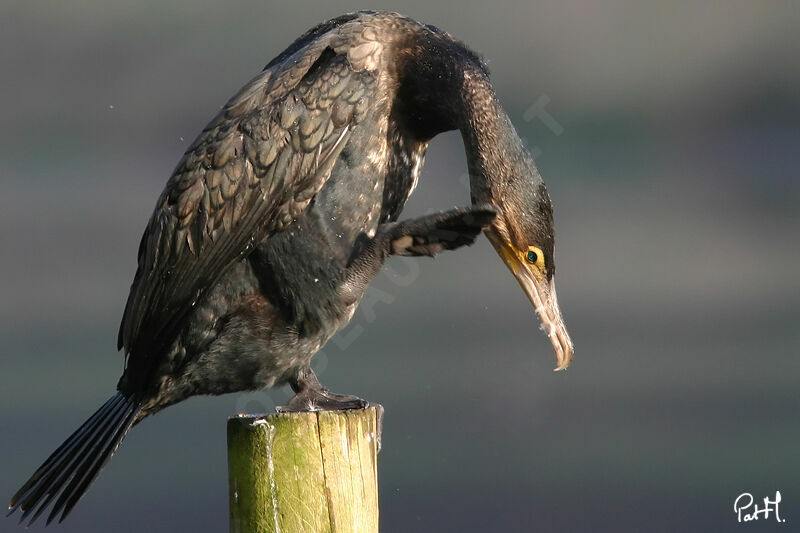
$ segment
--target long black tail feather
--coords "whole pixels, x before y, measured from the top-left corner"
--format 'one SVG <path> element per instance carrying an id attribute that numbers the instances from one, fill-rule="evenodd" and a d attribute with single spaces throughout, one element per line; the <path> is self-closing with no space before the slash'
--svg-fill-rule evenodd
<path id="1" fill-rule="evenodd" d="M 119 393 L 110 399 L 68 438 L 36 471 L 10 500 L 8 517 L 18 509 L 22 512 L 20 523 L 30 518 L 28 525 L 32 524 L 49 505 L 54 498 L 58 497 L 47 519 L 48 524 L 60 513 L 59 522 L 63 521 L 94 480 L 115 451 L 134 422 L 138 409 L 138 402 Z"/>

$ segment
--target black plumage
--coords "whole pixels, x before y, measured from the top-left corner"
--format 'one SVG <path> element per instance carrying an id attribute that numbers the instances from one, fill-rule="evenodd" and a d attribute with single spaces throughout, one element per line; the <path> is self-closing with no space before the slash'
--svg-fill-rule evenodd
<path id="1" fill-rule="evenodd" d="M 114 396 L 53 453 L 11 500 L 10 508 L 33 520 L 53 501 L 49 519 L 66 517 L 131 427 L 149 415 L 193 395 L 227 393 L 289 383 L 296 394 L 285 410 L 353 408 L 366 405 L 362 399 L 328 393 L 310 370 L 310 359 L 350 319 L 365 289 L 390 255 L 428 255 L 470 244 L 483 229 L 534 304 L 556 351 L 560 369 L 568 364 L 573 351 L 555 299 L 552 207 L 542 180 L 493 92 L 485 65 L 471 50 L 444 32 L 393 13 L 360 12 L 339 17 L 307 31 L 227 103 L 184 154 L 158 201 L 139 245 L 137 269 L 119 331 L 119 348 L 125 352 L 125 369 Z M 452 128 L 462 131 L 471 175 L 472 206 L 397 223 L 398 216 L 416 184 L 430 138 Z"/>

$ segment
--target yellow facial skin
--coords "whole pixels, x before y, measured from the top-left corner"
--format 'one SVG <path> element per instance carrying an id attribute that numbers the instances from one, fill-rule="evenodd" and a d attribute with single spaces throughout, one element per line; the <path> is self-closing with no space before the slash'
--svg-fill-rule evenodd
<path id="1" fill-rule="evenodd" d="M 526 266 L 541 282 L 546 278 L 545 260 L 543 252 L 540 248 L 532 245 L 526 250 L 519 250 L 511 243 L 505 242 L 499 250 L 502 258 L 512 271 L 516 275 L 520 269 Z M 531 263 L 529 254 L 532 252 L 535 256 L 535 261 Z"/>
<path id="2" fill-rule="evenodd" d="M 531 245 L 523 255 L 524 261 L 530 265 L 536 267 L 533 272 L 543 280 L 545 276 L 545 262 L 544 255 L 541 249 L 535 246 Z M 532 263 L 531 259 L 535 259 Z"/>

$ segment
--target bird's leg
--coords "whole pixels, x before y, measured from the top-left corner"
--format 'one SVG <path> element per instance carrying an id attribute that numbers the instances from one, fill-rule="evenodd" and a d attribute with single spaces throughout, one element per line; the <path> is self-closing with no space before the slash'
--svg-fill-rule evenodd
<path id="1" fill-rule="evenodd" d="M 347 269 L 347 278 L 341 289 L 343 300 L 353 303 L 357 302 L 388 256 L 393 255 L 419 256 L 423 255 L 432 256 L 443 250 L 452 250 L 474 242 L 478 234 L 494 220 L 498 211 L 491 206 L 472 206 L 416 218 L 397 223 L 381 224 L 372 239 L 363 234 Z M 355 396 L 333 394 L 325 389 L 309 367 L 299 372 L 295 378 L 289 382 L 296 395 L 285 405 L 277 408 L 278 412 L 288 412 L 355 409 L 365 408 L 371 404 Z M 378 430 L 380 434 L 384 409 L 377 404 L 378 414 Z"/>
<path id="2" fill-rule="evenodd" d="M 357 301 L 390 255 L 419 256 L 433 256 L 444 250 L 452 250 L 473 243 L 482 229 L 490 225 L 497 215 L 497 209 L 490 205 L 484 205 L 456 209 L 411 219 L 398 223 L 386 223 L 379 226 L 374 237 L 370 238 L 363 233 L 347 267 L 347 282 L 342 288 L 346 300 Z"/>
<path id="3" fill-rule="evenodd" d="M 300 371 L 295 379 L 289 381 L 295 394 L 286 405 L 277 408 L 277 412 L 291 412 L 360 409 L 369 406 L 368 402 L 355 396 L 334 394 L 325 389 L 319 381 L 314 372 L 309 368 Z"/>
<path id="4" fill-rule="evenodd" d="M 277 412 L 294 412 L 359 409 L 369 407 L 376 407 L 376 436 L 377 450 L 381 450 L 384 409 L 382 405 L 368 402 L 355 396 L 333 394 L 323 387 L 313 371 L 309 368 L 300 372 L 295 380 L 290 381 L 290 385 L 296 394 L 287 404 L 276 408 Z"/>
<path id="5" fill-rule="evenodd" d="M 403 221 L 396 224 L 386 224 L 379 228 L 389 240 L 389 254 L 394 255 L 417 256 L 433 256 L 444 250 L 453 250 L 465 245 L 473 244 L 481 230 L 493 222 L 497 214 L 496 209 L 489 205 L 453 209 L 446 211 Z"/>

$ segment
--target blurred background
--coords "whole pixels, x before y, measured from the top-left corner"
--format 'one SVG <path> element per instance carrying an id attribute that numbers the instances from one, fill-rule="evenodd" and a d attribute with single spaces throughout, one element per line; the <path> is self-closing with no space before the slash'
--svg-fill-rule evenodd
<path id="1" fill-rule="evenodd" d="M 554 356 L 529 303 L 484 238 L 473 247 L 432 260 L 392 260 L 375 283 L 350 327 L 327 345 L 314 364 L 324 383 L 334 391 L 358 395 L 386 406 L 386 419 L 380 465 L 382 531 L 731 531 L 737 526 L 732 502 L 746 491 L 759 500 L 781 490 L 783 524 L 761 520 L 748 530 L 795 529 L 800 521 L 800 275 L 800 61 L 800 9 L 792 2 L 666 3 L 580 0 L 507 4 L 471 1 L 450 5 L 413 1 L 360 3 L 139 1 L 120 6 L 98 1 L 6 2 L 0 4 L 0 181 L 0 340 L 0 494 L 8 498 L 48 454 L 112 393 L 123 364 L 115 340 L 142 229 L 171 170 L 195 135 L 234 92 L 309 26 L 359 8 L 392 9 L 447 30 L 486 56 L 499 97 L 534 154 L 550 189 L 556 212 L 559 299 L 577 351 L 569 371 L 553 374 Z M 228 531 L 225 421 L 229 414 L 270 411 L 290 396 L 282 389 L 187 401 L 138 426 L 60 531 Z M 461 137 L 449 133 L 432 141 L 421 183 L 403 215 L 412 216 L 469 202 Z M 12 518 L 0 521 L 0 531 L 17 531 Z"/>

